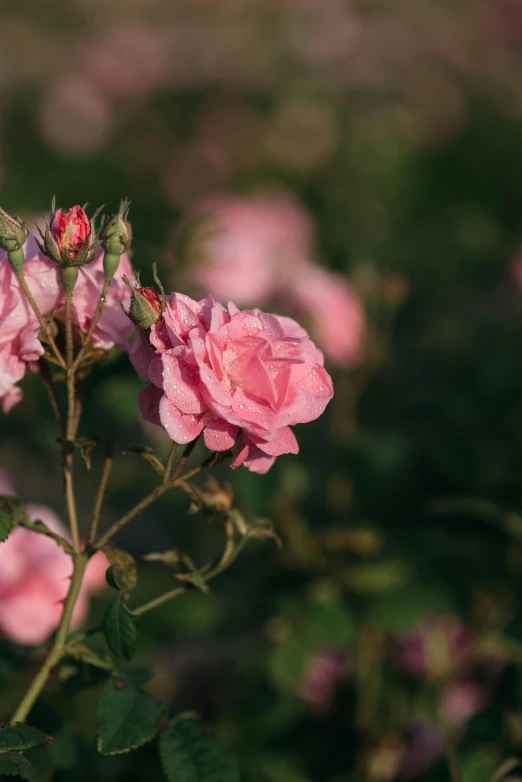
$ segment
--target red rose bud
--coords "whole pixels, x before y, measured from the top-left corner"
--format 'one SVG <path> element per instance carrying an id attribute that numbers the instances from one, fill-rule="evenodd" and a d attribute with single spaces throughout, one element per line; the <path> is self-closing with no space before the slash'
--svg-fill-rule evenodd
<path id="1" fill-rule="evenodd" d="M 84 243 L 86 243 L 89 248 L 91 244 L 90 229 L 90 224 L 86 214 L 82 207 L 78 206 L 73 206 L 69 212 L 64 213 L 62 209 L 58 209 L 53 215 L 50 226 L 51 234 L 56 243 L 60 254 L 67 250 L 71 258 L 75 258 Z"/>
<path id="2" fill-rule="evenodd" d="M 83 208 L 77 205 L 71 208 L 68 213 L 60 209 L 55 210 L 55 203 L 53 199 L 50 223 L 46 223 L 45 235 L 40 231 L 42 241 L 39 245 L 41 250 L 52 260 L 64 267 L 75 267 L 87 264 L 94 259 L 98 245 L 96 237 L 95 224 L 95 219 L 100 209 L 96 212 L 92 220 L 89 220 Z"/>
<path id="3" fill-rule="evenodd" d="M 24 260 L 23 247 L 26 240 L 27 232 L 23 222 L 19 219 L 13 218 L 0 208 L 0 248 L 8 253 L 8 258 L 17 273 L 21 272 Z"/>
<path id="4" fill-rule="evenodd" d="M 139 287 L 139 279 L 137 280 L 138 286 L 133 286 L 127 277 L 123 276 L 123 281 L 131 289 L 131 303 L 128 311 L 126 311 L 122 303 L 122 309 L 132 322 L 141 329 L 147 329 L 159 321 L 164 310 L 164 304 L 162 298 L 154 289 L 145 287 Z"/>

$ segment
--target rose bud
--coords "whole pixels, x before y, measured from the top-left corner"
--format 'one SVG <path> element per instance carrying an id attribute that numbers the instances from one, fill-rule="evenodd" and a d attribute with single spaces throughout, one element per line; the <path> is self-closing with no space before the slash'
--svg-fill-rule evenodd
<path id="1" fill-rule="evenodd" d="M 104 259 L 104 269 L 106 278 L 109 282 L 114 275 L 119 265 L 121 255 L 129 250 L 132 239 L 132 229 L 128 219 L 128 214 L 130 207 L 130 202 L 126 199 L 121 201 L 119 210 L 103 227 L 100 235 L 101 245 L 105 252 Z"/>
<path id="2" fill-rule="evenodd" d="M 164 303 L 163 296 L 152 288 L 148 287 L 140 287 L 139 276 L 137 273 L 136 276 L 137 285 L 134 287 L 126 276 L 122 276 L 123 282 L 131 289 L 131 303 L 128 311 L 121 305 L 124 312 L 135 325 L 142 329 L 147 329 L 159 321 L 164 310 Z"/>
<path id="3" fill-rule="evenodd" d="M 9 253 L 21 250 L 26 240 L 27 234 L 24 223 L 19 219 L 13 218 L 0 208 L 0 248 Z"/>
<path id="4" fill-rule="evenodd" d="M 89 263 L 95 258 L 98 245 L 95 227 L 95 219 L 100 210 L 96 212 L 90 222 L 83 208 L 77 205 L 65 212 L 61 209 L 55 210 L 55 201 L 53 198 L 50 223 L 46 222 L 45 235 L 39 230 L 42 241 L 38 243 L 43 253 L 52 260 L 64 267 L 77 267 Z"/>

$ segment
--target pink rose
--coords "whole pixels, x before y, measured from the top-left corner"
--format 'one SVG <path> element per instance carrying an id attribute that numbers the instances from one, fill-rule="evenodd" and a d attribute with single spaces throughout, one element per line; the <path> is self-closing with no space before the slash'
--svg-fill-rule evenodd
<path id="1" fill-rule="evenodd" d="M 0 634 L 17 643 L 32 645 L 42 644 L 56 628 L 59 622 L 72 571 L 72 560 L 51 538 L 18 526 L 0 546 Z M 77 627 L 86 619 L 90 594 L 105 587 L 105 572 L 109 564 L 103 552 L 98 552 L 88 563 L 82 586 L 72 619 L 72 628 Z M 26 509 L 31 520 L 41 520 L 56 534 L 68 539 L 68 533 L 54 512 L 46 506 L 28 504 Z M 0 493 L 13 494 L 8 478 L 2 470 L 0 474 Z"/>
<path id="2" fill-rule="evenodd" d="M 296 276 L 294 284 L 289 293 L 294 307 L 309 321 L 312 333 L 329 359 L 339 365 L 351 365 L 359 359 L 362 352 L 365 333 L 365 317 L 359 298 L 347 280 L 341 275 L 330 272 L 317 266 L 306 264 Z"/>
<path id="3" fill-rule="evenodd" d="M 5 253 L 0 252 L 0 398 L 4 412 L 8 412 L 22 397 L 22 392 L 16 384 L 22 379 L 27 368 L 43 354 L 43 347 L 38 339 L 39 325 L 37 319 L 28 303 Z M 31 238 L 27 241 L 25 249 L 26 260 L 24 271 L 28 286 L 42 313 L 46 314 L 57 305 L 61 293 L 57 266 L 39 252 L 35 241 Z"/>
<path id="4" fill-rule="evenodd" d="M 56 210 L 53 214 L 52 222 L 50 226 L 51 234 L 57 245 L 60 255 L 64 250 L 68 251 L 71 258 L 74 258 L 90 233 L 90 222 L 85 212 L 82 207 L 75 205 L 67 213 L 60 209 Z"/>
<path id="5" fill-rule="evenodd" d="M 217 299 L 237 301 L 242 307 L 265 303 L 272 298 L 299 273 L 299 267 L 310 257 L 313 238 L 312 224 L 309 215 L 296 201 L 283 194 L 263 198 L 244 198 L 220 196 L 202 201 L 188 219 L 209 219 L 208 230 L 203 226 L 201 240 L 196 236 L 196 252 L 201 255 L 201 263 L 189 270 L 190 278 Z"/>
<path id="6" fill-rule="evenodd" d="M 38 338 L 40 327 L 32 309 L 28 303 L 5 253 L 0 250 L 0 400 L 4 412 L 8 412 L 22 397 L 22 390 L 16 385 L 23 377 L 26 370 L 43 355 L 44 349 Z M 123 282 L 123 274 L 133 280 L 133 271 L 128 257 L 123 254 L 118 270 L 111 282 L 105 305 L 93 335 L 93 345 L 106 349 L 116 346 L 122 349 L 128 349 L 126 335 L 133 330 L 121 309 L 120 302 L 127 306 L 130 301 L 130 292 Z M 59 270 L 56 264 L 40 252 L 33 237 L 29 237 L 25 247 L 24 277 L 43 316 L 55 309 L 57 319 L 63 318 L 64 293 L 59 280 Z M 73 293 L 73 320 L 83 332 L 87 331 L 95 311 L 104 282 L 103 257 L 101 253 L 91 263 L 79 268 L 78 280 Z"/>
<path id="7" fill-rule="evenodd" d="M 141 335 L 131 350 L 131 359 L 142 378 L 146 372 L 151 383 L 140 395 L 140 405 L 145 419 L 162 425 L 174 442 L 189 443 L 203 431 L 205 444 L 210 450 L 223 451 L 232 448 L 239 434 L 239 443 L 231 467 L 242 464 L 257 473 L 265 473 L 280 454 L 298 452 L 298 445 L 290 426 L 317 419 L 333 396 L 332 381 L 323 366 L 323 356 L 300 326 L 289 318 L 262 313 L 258 310 L 240 311 L 233 303 L 229 304 L 228 311 L 210 297 L 197 302 L 182 294 L 175 293 L 168 297 L 162 319 L 151 328 L 150 346 Z"/>

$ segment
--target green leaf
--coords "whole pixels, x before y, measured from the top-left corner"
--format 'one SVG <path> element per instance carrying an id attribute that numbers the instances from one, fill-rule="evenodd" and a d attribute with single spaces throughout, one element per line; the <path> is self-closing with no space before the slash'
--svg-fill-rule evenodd
<path id="1" fill-rule="evenodd" d="M 124 550 L 111 547 L 113 546 L 106 545 L 101 549 L 105 554 L 112 567 L 108 570 L 112 571 L 107 577 L 109 585 L 120 590 L 127 593 L 133 590 L 137 584 L 137 568 L 136 563 L 131 554 Z"/>
<path id="2" fill-rule="evenodd" d="M 13 528 L 27 518 L 24 507 L 22 504 L 12 497 L 0 495 L 0 543 L 5 541 L 8 537 Z"/>
<path id="3" fill-rule="evenodd" d="M 147 692 L 137 689 L 127 681 L 111 679 L 104 687 L 98 699 L 96 707 L 96 717 L 98 737 L 98 751 L 104 755 L 122 754 L 136 748 L 153 739 L 167 716 L 167 706 Z"/>
<path id="4" fill-rule="evenodd" d="M 30 782 L 40 782 L 40 778 L 32 765 L 24 756 L 9 752 L 0 754 L 0 775 L 17 776 Z"/>
<path id="5" fill-rule="evenodd" d="M 6 727 L 0 731 L 0 753 L 8 751 L 24 751 L 36 747 L 44 745 L 52 741 L 52 737 L 35 728 L 34 728 L 21 723 Z"/>
<path id="6" fill-rule="evenodd" d="M 0 542 L 4 542 L 8 537 L 10 533 L 16 524 L 14 517 L 0 507 Z"/>
<path id="7" fill-rule="evenodd" d="M 170 782 L 239 782 L 239 770 L 235 758 L 229 754 L 223 744 L 217 737 L 205 734 L 200 724 L 192 720 L 186 719 L 181 719 L 167 728 L 160 736 L 159 748 L 164 771 Z"/>
<path id="8" fill-rule="evenodd" d="M 130 446 L 123 451 L 123 453 L 135 453 L 141 456 L 150 464 L 161 477 L 164 477 L 165 468 L 160 458 L 151 448 L 144 446 Z"/>
<path id="9" fill-rule="evenodd" d="M 136 650 L 137 642 L 137 636 L 134 617 L 125 606 L 123 599 L 120 595 L 108 606 L 103 619 L 103 630 L 105 638 L 110 650 L 118 657 L 128 660 L 132 659 Z"/>

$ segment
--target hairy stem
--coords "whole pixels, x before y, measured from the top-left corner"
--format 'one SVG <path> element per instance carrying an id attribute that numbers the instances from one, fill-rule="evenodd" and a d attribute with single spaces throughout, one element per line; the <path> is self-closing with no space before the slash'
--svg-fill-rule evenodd
<path id="1" fill-rule="evenodd" d="M 17 272 L 17 278 L 28 302 L 36 316 L 41 327 L 46 336 L 47 340 L 54 355 L 59 365 L 63 368 L 65 368 L 64 358 L 57 347 L 48 322 L 46 322 L 26 282 L 23 272 Z"/>
<path id="2" fill-rule="evenodd" d="M 105 458 L 100 479 L 100 481 L 96 495 L 93 514 L 90 531 L 89 541 L 92 545 L 95 542 L 98 531 L 98 527 L 106 489 L 112 467 L 112 455 L 107 455 Z"/>
<path id="3" fill-rule="evenodd" d="M 64 651 L 74 608 L 81 586 L 83 575 L 87 562 L 87 556 L 77 553 L 74 557 L 74 568 L 69 590 L 65 601 L 63 614 L 50 651 L 44 663 L 20 702 L 11 719 L 12 723 L 24 722 L 33 706 L 46 684 L 54 666 L 60 661 Z"/>
<path id="4" fill-rule="evenodd" d="M 65 303 L 66 369 L 67 409 L 64 450 L 64 474 L 66 501 L 73 546 L 77 553 L 81 550 L 73 480 L 73 469 L 74 453 L 72 444 L 76 431 L 75 386 L 75 374 L 74 365 L 72 323 L 72 291 L 66 292 Z"/>
<path id="5" fill-rule="evenodd" d="M 177 451 L 178 444 L 173 441 L 169 452 L 165 468 L 164 478 L 164 482 L 167 482 L 171 475 L 173 462 Z"/>
<path id="6" fill-rule="evenodd" d="M 99 300 L 93 317 L 84 341 L 77 355 L 73 367 L 75 371 L 77 369 L 89 346 L 95 329 L 98 323 L 107 295 L 110 283 L 110 281 L 105 280 L 101 295 Z"/>
<path id="7" fill-rule="evenodd" d="M 55 418 L 60 428 L 62 435 L 64 435 L 64 425 L 56 395 L 55 386 L 49 364 L 46 359 L 42 357 L 39 362 L 40 372 L 43 382 L 48 394 L 49 399 L 53 412 Z"/>
<path id="8" fill-rule="evenodd" d="M 160 484 L 138 503 L 133 508 L 110 527 L 100 538 L 95 545 L 98 549 L 104 545 L 131 520 L 138 515 L 155 501 L 168 490 L 174 487 L 179 483 L 194 475 L 202 469 L 202 464 L 195 468 L 184 476 L 180 476 L 180 473 L 187 461 L 197 441 L 193 441 L 186 446 L 183 454 L 173 474 L 165 481 Z"/>

